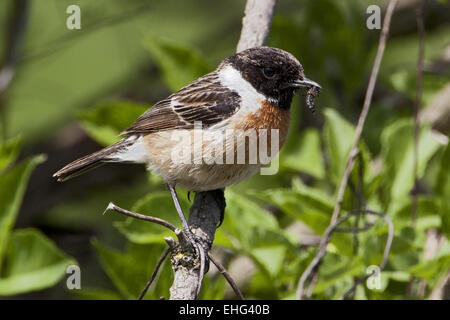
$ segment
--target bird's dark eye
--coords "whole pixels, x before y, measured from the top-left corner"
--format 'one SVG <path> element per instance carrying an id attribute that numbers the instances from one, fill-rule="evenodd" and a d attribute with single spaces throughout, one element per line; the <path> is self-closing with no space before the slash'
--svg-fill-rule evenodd
<path id="1" fill-rule="evenodd" d="M 265 67 L 261 70 L 263 71 L 263 75 L 268 79 L 273 79 L 275 77 L 276 73 L 274 68 L 270 67 Z"/>

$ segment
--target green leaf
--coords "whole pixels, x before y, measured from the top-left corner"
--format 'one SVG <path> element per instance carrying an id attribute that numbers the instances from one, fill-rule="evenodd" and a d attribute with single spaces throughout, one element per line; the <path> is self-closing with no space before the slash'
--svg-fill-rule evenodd
<path id="1" fill-rule="evenodd" d="M 440 194 L 445 199 L 450 202 L 450 142 L 445 148 L 441 160 L 440 167 L 438 177 L 434 188 L 437 194 Z"/>
<path id="2" fill-rule="evenodd" d="M 364 271 L 364 265 L 361 260 L 360 256 L 355 256 L 350 259 L 342 259 L 342 257 L 330 254 L 324 257 L 324 260 L 320 269 L 319 274 L 318 281 L 314 289 L 314 294 L 320 293 L 341 282 L 347 278 L 357 275 Z"/>
<path id="3" fill-rule="evenodd" d="M 13 163 L 19 154 L 22 143 L 22 141 L 21 137 L 17 137 L 8 140 L 4 142 L 0 142 L 0 173 L 4 169 L 9 165 Z"/>
<path id="4" fill-rule="evenodd" d="M 148 106 L 128 101 L 119 101 L 115 102 L 109 102 L 101 104 L 89 110 L 79 114 L 81 125 L 86 132 L 95 140 L 102 145 L 110 145 L 120 140 L 119 134 L 124 130 L 134 123 L 137 118 L 148 109 Z"/>
<path id="5" fill-rule="evenodd" d="M 302 183 L 300 179 L 294 179 L 292 189 L 285 189 L 277 188 L 255 193 L 256 196 L 277 206 L 284 212 L 294 218 L 303 222 L 317 234 L 322 234 L 326 229 L 330 223 L 331 213 L 333 209 L 333 200 L 321 190 L 306 186 Z M 349 234 L 337 233 L 332 238 L 331 243 L 342 253 L 346 255 L 351 255 L 352 251 L 349 240 L 350 240 Z"/>
<path id="6" fill-rule="evenodd" d="M 266 271 L 272 278 L 276 277 L 282 268 L 287 249 L 287 247 L 282 245 L 275 245 L 271 246 L 257 248 L 253 248 L 251 252 L 252 257 L 257 261 L 259 265 L 263 266 Z"/>
<path id="7" fill-rule="evenodd" d="M 93 244 L 97 251 L 103 268 L 123 297 L 127 299 L 136 299 L 144 287 L 150 276 L 163 250 L 163 245 L 137 245 L 132 243 L 128 243 L 126 251 L 122 252 L 112 249 L 107 248 L 94 239 Z M 147 294 L 153 298 L 158 298 L 168 292 L 171 281 L 171 272 L 170 267 L 165 268 L 163 266 L 159 276 L 155 281 L 156 285 L 154 283 Z M 168 265 L 166 260 L 165 265 Z"/>
<path id="8" fill-rule="evenodd" d="M 327 154 L 328 154 L 330 174 L 334 183 L 338 183 L 338 182 L 343 174 L 345 167 L 346 160 L 350 151 L 354 137 L 354 127 L 334 110 L 329 108 L 324 110 L 325 124 L 323 131 Z"/>
<path id="9" fill-rule="evenodd" d="M 331 198 L 322 191 L 305 185 L 298 178 L 293 181 L 293 189 L 284 189 L 280 188 L 274 189 L 269 189 L 263 192 L 254 193 L 256 196 L 277 206 L 283 211 L 294 218 L 302 221 L 310 227 L 314 231 L 320 234 L 325 230 L 329 223 L 330 216 L 333 209 L 333 202 Z"/>
<path id="10" fill-rule="evenodd" d="M 54 285 L 63 278 L 66 273 L 66 269 L 68 265 L 76 264 L 76 261 L 68 256 L 62 251 L 56 247 L 54 243 L 39 231 L 34 229 L 16 230 L 10 238 L 5 257 L 5 267 L 0 279 L 0 295 L 13 295 L 43 289 Z"/>
<path id="11" fill-rule="evenodd" d="M 0 175 L 0 270 L 1 272 L 3 254 L 6 250 L 9 236 L 14 224 L 21 204 L 28 180 L 35 166 L 44 161 L 45 157 L 41 155 L 30 158 L 8 171 Z"/>
<path id="12" fill-rule="evenodd" d="M 417 71 L 414 69 L 407 70 L 409 69 L 402 68 L 396 72 L 391 75 L 390 81 L 395 90 L 404 94 L 410 98 L 411 100 L 415 100 L 416 89 L 416 85 Z M 445 87 L 448 83 L 448 76 L 436 74 L 423 73 L 423 78 L 422 99 L 422 105 L 427 105 L 431 102 L 435 95 L 437 93 Z"/>
<path id="13" fill-rule="evenodd" d="M 218 230 L 218 234 L 222 233 L 224 237 L 228 239 L 229 244 L 232 244 L 231 248 L 243 250 L 247 252 L 251 252 L 253 248 L 260 246 L 264 243 L 264 245 L 275 244 L 282 242 L 287 244 L 291 243 L 293 239 L 279 227 L 278 223 L 274 216 L 269 212 L 260 207 L 256 202 L 234 192 L 227 188 L 226 192 L 227 206 L 223 226 Z M 215 243 L 225 246 L 230 246 L 226 243 Z"/>
<path id="14" fill-rule="evenodd" d="M 121 233 L 127 237 L 127 239 L 135 243 L 143 244 L 156 243 L 164 243 L 164 237 L 167 236 L 173 235 L 173 232 L 162 226 L 133 218 L 128 218 L 124 221 L 115 223 L 115 225 Z M 176 225 L 180 225 L 178 216 L 170 194 L 167 192 L 154 192 L 135 202 L 137 203 L 132 207 L 132 211 L 157 217 L 169 221 Z M 183 198 L 179 196 L 179 200 L 185 213 L 189 212 L 189 203 Z"/>
<path id="15" fill-rule="evenodd" d="M 401 69 L 406 69 L 415 70 L 415 66 L 417 57 L 409 53 L 414 52 L 418 52 L 418 46 L 417 35 L 413 33 L 402 37 L 392 38 L 384 54 L 382 72 L 380 76 L 384 74 L 387 76 L 391 76 L 394 71 Z M 442 53 L 442 51 L 450 40 L 450 29 L 448 25 L 441 25 L 428 34 L 425 44 L 425 61 L 431 61 L 438 58 Z"/>
<path id="16" fill-rule="evenodd" d="M 442 156 L 438 175 L 434 189 L 437 195 L 439 195 L 439 208 L 438 212 L 441 213 L 442 223 L 442 227 L 441 231 L 445 234 L 447 238 L 450 238 L 450 179 L 450 144 L 448 144 L 445 149 Z"/>
<path id="17" fill-rule="evenodd" d="M 280 169 L 286 168 L 292 170 L 305 172 L 319 179 L 323 178 L 325 174 L 320 143 L 320 137 L 317 129 L 307 129 L 300 138 L 296 138 L 294 145 L 283 148 L 280 154 Z"/>
<path id="18" fill-rule="evenodd" d="M 410 268 L 408 270 L 410 273 L 418 277 L 423 278 L 427 280 L 435 280 L 439 278 L 450 270 L 450 246 L 448 241 L 445 246 L 439 251 L 435 258 L 429 260 L 425 260 Z"/>
<path id="19" fill-rule="evenodd" d="M 417 198 L 417 209 L 419 213 L 420 211 L 420 216 L 427 216 L 434 215 L 439 212 L 439 206 L 436 197 L 433 197 L 425 195 L 419 195 Z M 399 209 L 399 210 L 395 212 L 395 217 L 407 221 L 409 225 L 411 220 L 412 205 L 412 201 L 406 201 Z"/>
<path id="20" fill-rule="evenodd" d="M 396 200 L 409 195 L 414 183 L 413 168 L 413 156 L 414 152 L 413 141 L 413 122 L 409 120 L 399 120 L 384 129 L 382 135 L 382 153 L 386 167 L 385 176 L 388 177 L 387 181 L 391 181 L 390 192 L 391 199 Z M 423 125 L 420 130 L 418 147 L 419 151 L 418 160 L 418 179 L 423 176 L 429 160 L 442 145 L 438 142 L 428 126 Z"/>
<path id="21" fill-rule="evenodd" d="M 173 91 L 177 91 L 199 77 L 204 75 L 212 71 L 212 69 L 198 51 L 193 48 L 166 40 L 160 39 L 147 38 L 144 44 L 145 46 L 150 52 L 155 62 L 162 71 L 164 80 L 167 86 Z"/>

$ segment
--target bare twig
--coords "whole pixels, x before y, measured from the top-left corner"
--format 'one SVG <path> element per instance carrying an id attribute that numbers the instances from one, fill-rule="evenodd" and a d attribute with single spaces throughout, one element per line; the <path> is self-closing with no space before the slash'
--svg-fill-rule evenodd
<path id="1" fill-rule="evenodd" d="M 339 188 L 336 202 L 331 219 L 330 226 L 334 225 L 338 218 L 341 208 L 348 181 L 354 165 L 355 158 L 358 153 L 358 145 L 370 107 L 379 69 L 384 52 L 387 38 L 389 33 L 391 17 L 397 4 L 398 0 L 391 0 L 388 5 L 385 15 L 379 41 L 378 48 L 372 69 L 362 109 L 355 132 L 355 135 L 342 179 Z M 326 251 L 327 246 L 329 241 L 329 237 L 323 236 L 321 241 L 318 252 L 310 264 L 306 269 L 300 278 L 297 291 L 297 298 L 302 299 L 304 284 L 313 272 L 317 272 L 318 267 L 321 260 Z"/>
<path id="2" fill-rule="evenodd" d="M 111 202 L 110 202 L 104 212 L 105 213 L 110 210 L 112 210 L 130 217 L 158 224 L 167 228 L 176 233 L 177 227 L 169 222 L 159 218 L 145 215 L 129 211 L 118 206 Z"/>
<path id="3" fill-rule="evenodd" d="M 241 32 L 241 36 L 236 51 L 239 52 L 252 47 L 261 46 L 265 41 L 269 32 L 274 8 L 276 0 L 247 0 L 245 11 L 245 15 L 243 19 L 243 26 Z"/>
<path id="4" fill-rule="evenodd" d="M 224 266 L 210 254 L 209 253 L 209 258 L 224 277 L 230 285 L 233 290 L 238 298 L 241 300 L 245 300 L 245 298 L 235 282 L 226 270 Z"/>
<path id="5" fill-rule="evenodd" d="M 159 270 L 161 266 L 167 257 L 170 251 L 170 248 L 166 248 L 161 255 L 154 269 L 150 278 L 146 284 L 144 288 L 138 297 L 137 300 L 142 300 L 151 285 L 156 277 Z"/>

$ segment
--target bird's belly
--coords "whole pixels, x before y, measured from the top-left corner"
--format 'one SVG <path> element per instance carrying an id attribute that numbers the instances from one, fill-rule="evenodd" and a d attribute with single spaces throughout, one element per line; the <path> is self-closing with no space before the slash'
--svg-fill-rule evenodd
<path id="1" fill-rule="evenodd" d="M 257 165 L 248 165 L 244 164 L 240 165 L 230 165 L 225 164 L 221 165 L 192 165 L 183 172 L 184 174 L 178 174 L 175 182 L 177 186 L 181 186 L 191 191 L 203 191 L 219 189 L 238 183 L 249 178 L 258 172 L 261 166 Z"/>
<path id="2" fill-rule="evenodd" d="M 182 186 L 191 191 L 202 191 L 218 189 L 241 182 L 257 173 L 259 169 L 269 163 L 285 142 L 289 126 L 289 110 L 282 110 L 269 104 L 263 105 L 258 112 L 246 115 L 236 114 L 236 119 L 230 118 L 227 125 L 221 127 L 201 130 L 172 130 L 153 133 L 144 137 L 144 142 L 148 149 L 149 169 L 157 173 L 169 184 Z"/>
<path id="3" fill-rule="evenodd" d="M 220 137 L 216 134 L 217 140 L 205 141 L 198 145 L 194 143 L 195 133 L 191 132 L 167 132 L 155 133 L 144 138 L 148 149 L 149 169 L 162 177 L 167 183 L 183 187 L 192 191 L 201 191 L 219 189 L 242 181 L 257 173 L 260 168 L 266 164 L 260 162 L 258 157 L 254 158 L 249 157 L 249 140 L 226 137 Z M 240 150 L 244 150 L 243 156 L 238 156 Z M 267 157 L 266 162 L 270 162 L 271 157 Z M 238 140 L 243 141 L 238 144 Z M 179 137 L 183 138 L 177 141 Z"/>

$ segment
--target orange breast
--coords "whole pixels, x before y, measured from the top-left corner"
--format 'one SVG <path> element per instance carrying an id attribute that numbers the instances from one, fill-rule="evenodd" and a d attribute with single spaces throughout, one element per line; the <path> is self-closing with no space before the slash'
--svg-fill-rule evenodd
<path id="1" fill-rule="evenodd" d="M 249 115 L 239 123 L 235 127 L 235 129 L 250 130 L 248 129 L 267 129 L 269 138 L 268 142 L 270 145 L 270 135 L 271 129 L 279 130 L 279 147 L 281 148 L 285 142 L 288 134 L 290 119 L 290 109 L 282 109 L 266 101 L 260 100 L 258 101 L 261 105 L 258 111 Z"/>

